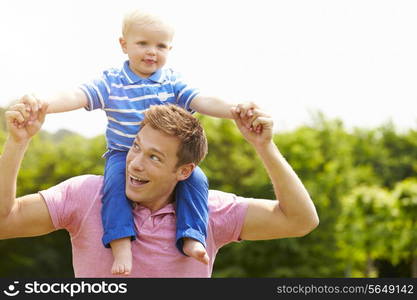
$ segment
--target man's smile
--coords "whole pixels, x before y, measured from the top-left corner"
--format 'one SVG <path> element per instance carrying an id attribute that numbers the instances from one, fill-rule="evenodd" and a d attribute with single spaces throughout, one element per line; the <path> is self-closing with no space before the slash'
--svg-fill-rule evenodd
<path id="1" fill-rule="evenodd" d="M 132 174 L 128 174 L 129 176 L 129 181 L 131 185 L 136 187 L 140 187 L 148 183 L 150 181 L 143 178 L 131 175 Z"/>

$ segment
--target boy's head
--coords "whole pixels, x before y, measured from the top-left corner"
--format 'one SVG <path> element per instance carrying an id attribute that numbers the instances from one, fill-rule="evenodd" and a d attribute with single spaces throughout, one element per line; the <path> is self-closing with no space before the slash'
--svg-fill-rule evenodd
<path id="1" fill-rule="evenodd" d="M 163 20 L 158 16 L 143 11 L 133 10 L 126 14 L 123 20 L 122 33 L 122 37 L 119 39 L 123 52 L 128 55 L 129 61 L 129 65 L 132 71 L 141 77 L 146 78 L 164 66 L 166 62 L 168 54 L 172 47 L 172 41 L 174 34 L 173 27 Z"/>

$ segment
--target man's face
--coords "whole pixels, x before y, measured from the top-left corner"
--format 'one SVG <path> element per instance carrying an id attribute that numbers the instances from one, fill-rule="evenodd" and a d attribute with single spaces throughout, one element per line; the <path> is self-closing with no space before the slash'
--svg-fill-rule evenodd
<path id="1" fill-rule="evenodd" d="M 151 209 L 158 209 L 167 203 L 173 200 L 173 191 L 178 181 L 186 179 L 192 171 L 194 165 L 192 164 L 176 167 L 178 160 L 177 153 L 180 142 L 178 138 L 169 135 L 145 125 L 137 135 L 131 149 L 128 153 L 126 163 L 126 194 L 129 199 Z"/>
<path id="2" fill-rule="evenodd" d="M 171 47 L 172 35 L 167 29 L 161 26 L 151 25 L 142 26 L 135 24 L 133 24 L 124 38 L 119 39 L 124 53 L 128 55 L 129 59 L 129 65 L 133 72 L 140 76 L 140 77 L 147 78 L 159 69 L 161 69 L 165 64 Z"/>

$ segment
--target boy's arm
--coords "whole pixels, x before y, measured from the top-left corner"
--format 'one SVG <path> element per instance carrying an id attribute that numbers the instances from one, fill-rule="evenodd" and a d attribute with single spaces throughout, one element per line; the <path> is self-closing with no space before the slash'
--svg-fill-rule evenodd
<path id="1" fill-rule="evenodd" d="M 237 113 L 232 111 L 237 125 L 242 134 L 245 138 L 255 149 L 267 171 L 274 188 L 274 190 L 277 200 L 262 200 L 252 199 L 248 200 L 248 210 L 244 222 L 240 237 L 245 240 L 260 240 L 281 238 L 302 236 L 310 232 L 318 225 L 319 219 L 314 205 L 308 193 L 300 179 L 282 155 L 272 140 L 272 135 L 273 123 L 271 118 L 259 110 L 255 110 L 251 126 L 246 126 L 245 122 Z"/>
<path id="2" fill-rule="evenodd" d="M 41 98 L 43 103 L 44 102 L 48 104 L 48 108 L 47 113 L 57 113 L 70 111 L 85 107 L 88 103 L 88 98 L 84 91 L 79 88 L 75 88 L 77 89 L 66 91 L 60 92 L 54 95 Z M 35 96 L 31 95 L 25 95 L 18 101 L 30 107 L 32 112 L 37 112 L 37 101 Z"/>
<path id="3" fill-rule="evenodd" d="M 190 108 L 193 110 L 203 114 L 219 118 L 224 118 L 233 119 L 233 115 L 230 111 L 236 107 L 241 117 L 247 119 L 252 117 L 252 110 L 258 108 L 256 104 L 252 102 L 248 102 L 240 104 L 236 104 L 228 102 L 216 97 L 198 95 L 191 101 Z"/>
<path id="4" fill-rule="evenodd" d="M 47 108 L 47 105 L 41 105 L 38 101 L 37 104 L 39 108 L 32 122 L 27 122 L 29 115 L 24 104 L 20 103 L 9 108 L 5 115 L 9 134 L 2 154 L 0 160 L 0 239 L 19 237 L 35 236 L 48 233 L 55 230 L 45 202 L 39 194 L 35 194 L 29 195 L 16 199 L 16 189 L 17 177 L 23 157 L 33 135 L 38 132 L 44 120 Z"/>
<path id="5" fill-rule="evenodd" d="M 235 106 L 235 104 L 229 103 L 219 98 L 199 95 L 198 95 L 191 101 L 190 108 L 193 110 L 203 114 L 215 117 L 232 119 L 233 117 L 231 113 L 231 108 Z"/>

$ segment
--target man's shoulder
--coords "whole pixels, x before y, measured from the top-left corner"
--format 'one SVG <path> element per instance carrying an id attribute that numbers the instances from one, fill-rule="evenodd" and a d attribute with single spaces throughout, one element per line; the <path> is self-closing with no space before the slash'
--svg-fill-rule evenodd
<path id="1" fill-rule="evenodd" d="M 210 213 L 223 212 L 226 210 L 232 209 L 233 207 L 237 207 L 243 205 L 245 201 L 243 197 L 238 196 L 232 193 L 225 192 L 217 190 L 209 190 L 208 203 Z"/>
<path id="2" fill-rule="evenodd" d="M 68 179 L 61 183 L 62 184 L 69 186 L 73 189 L 77 189 L 84 190 L 84 189 L 92 191 L 92 190 L 96 190 L 101 188 L 103 184 L 103 176 L 99 175 L 95 175 L 89 174 L 87 175 L 83 175 L 72 177 Z"/>

